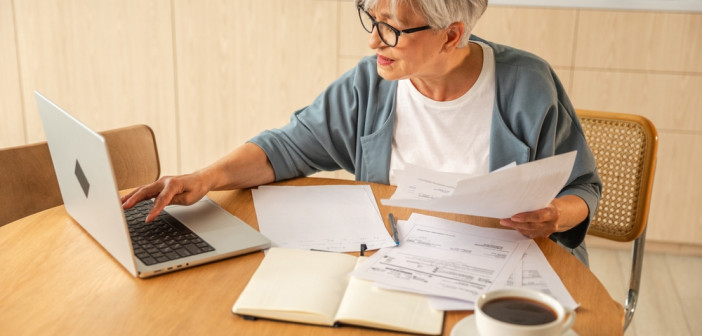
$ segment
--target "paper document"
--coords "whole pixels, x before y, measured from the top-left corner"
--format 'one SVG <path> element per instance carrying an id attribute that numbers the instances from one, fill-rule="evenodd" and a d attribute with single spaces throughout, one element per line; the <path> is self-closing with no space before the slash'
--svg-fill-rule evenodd
<path id="1" fill-rule="evenodd" d="M 552 296 L 567 308 L 575 309 L 579 306 L 572 297 L 536 243 L 532 241 L 523 257 L 522 261 L 515 270 L 505 287 L 523 288 L 527 288 L 545 293 Z M 435 309 L 448 311 L 451 310 L 474 310 L 474 302 L 438 297 L 430 297 L 430 305 Z"/>
<path id="2" fill-rule="evenodd" d="M 491 290 L 503 287 L 517 287 L 527 288 L 543 292 L 552 296 L 568 308 L 576 309 L 578 306 L 559 277 L 553 269 L 541 250 L 533 240 L 529 239 L 529 244 L 520 261 L 515 266 L 512 273 L 504 283 L 504 286 L 500 286 L 501 282 L 490 287 Z M 437 296 L 429 296 L 429 302 L 434 309 L 446 311 L 457 310 L 473 310 L 475 301 Z M 435 217 L 413 214 L 410 221 L 398 221 L 398 231 L 401 243 L 403 245 L 416 224 L 435 221 L 442 222 L 450 222 Z M 527 239 L 520 234 L 512 230 L 489 229 L 481 228 L 490 231 L 496 231 L 504 239 L 512 239 L 516 241 Z M 471 231 L 475 226 L 469 224 L 453 222 L 460 228 L 466 227 Z M 380 288 L 397 289 L 397 286 L 387 285 L 383 283 L 375 283 Z"/>
<path id="3" fill-rule="evenodd" d="M 567 308 L 575 309 L 579 306 L 572 297 L 563 283 L 551 266 L 541 250 L 535 242 L 532 242 L 523 259 L 522 278 L 522 282 L 521 287 L 536 290 L 551 295 Z"/>
<path id="4" fill-rule="evenodd" d="M 386 229 L 370 186 L 366 185 L 328 185 L 326 186 L 262 186 L 252 191 L 260 231 L 271 240 L 272 246 L 302 249 L 309 249 L 340 252 L 358 252 L 361 244 L 366 244 L 369 250 L 396 245 Z"/>
<path id="5" fill-rule="evenodd" d="M 437 172 L 413 168 L 396 172 L 398 187 L 390 199 L 382 199 L 381 203 L 385 205 L 497 218 L 508 218 L 518 213 L 541 209 L 548 205 L 564 187 L 571 173 L 576 156 L 576 151 L 566 153 L 495 171 L 485 175 L 463 178 L 459 174 Z"/>
<path id="6" fill-rule="evenodd" d="M 352 274 L 359 278 L 373 281 L 383 287 L 415 292 L 430 295 L 454 298 L 473 302 L 479 294 L 495 285 L 504 287 L 509 276 L 520 262 L 531 241 L 515 231 L 480 227 L 418 214 L 413 214 L 410 219 L 411 227 L 410 232 L 401 237 L 402 241 L 398 247 L 384 248 L 374 254 L 359 268 Z"/>

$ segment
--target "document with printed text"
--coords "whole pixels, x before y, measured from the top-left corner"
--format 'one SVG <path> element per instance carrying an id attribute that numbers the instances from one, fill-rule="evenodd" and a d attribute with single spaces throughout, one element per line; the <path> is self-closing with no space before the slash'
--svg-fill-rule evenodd
<path id="1" fill-rule="evenodd" d="M 484 290 L 506 287 L 520 287 L 533 289 L 551 295 L 565 306 L 575 310 L 579 304 L 575 301 L 538 246 L 532 239 L 528 239 L 528 246 L 521 258 L 520 262 L 516 264 L 511 274 L 503 284 L 502 279 Z M 435 217 L 413 214 L 409 221 L 402 220 L 398 222 L 398 232 L 400 237 L 401 245 L 405 244 L 408 237 L 417 223 L 424 223 L 433 226 L 431 222 L 444 223 L 454 223 L 456 228 L 460 230 L 464 229 L 471 233 L 476 228 L 491 231 L 496 231 L 503 239 L 519 241 L 527 239 L 520 234 L 511 230 L 489 229 L 477 227 L 470 224 L 447 221 Z M 474 310 L 474 300 L 461 299 L 442 296 L 428 295 L 429 304 L 435 309 L 445 311 L 458 310 Z M 380 283 L 376 282 L 375 285 L 381 288 L 389 289 L 414 290 L 401 288 L 396 284 Z M 431 254 L 431 249 L 427 248 L 424 253 L 427 255 Z"/>
<path id="2" fill-rule="evenodd" d="M 479 227 L 418 214 L 413 214 L 410 219 L 411 227 L 402 240 L 400 246 L 380 249 L 352 274 L 359 278 L 372 281 L 384 288 L 391 288 L 435 296 L 448 297 L 468 301 L 474 301 L 480 293 L 494 286 L 504 286 L 515 268 L 520 262 L 531 241 L 515 231 Z"/>
<path id="3" fill-rule="evenodd" d="M 510 279 L 504 287 L 527 288 L 542 292 L 551 295 L 567 308 L 576 309 L 579 305 L 572 297 L 563 283 L 551 266 L 546 258 L 536 243 L 532 241 L 522 259 L 522 263 L 516 267 Z M 433 296 L 429 298 L 430 303 L 433 308 L 446 311 L 455 310 L 474 310 L 474 302 Z"/>
<path id="4" fill-rule="evenodd" d="M 381 204 L 389 206 L 395 206 L 496 218 L 508 218 L 518 213 L 540 209 L 548 205 L 564 187 L 570 176 L 575 160 L 577 151 L 570 152 L 519 165 L 503 168 L 481 176 L 468 177 L 452 173 L 444 173 L 414 168 L 396 172 L 398 187 L 390 199 L 382 199 Z"/>

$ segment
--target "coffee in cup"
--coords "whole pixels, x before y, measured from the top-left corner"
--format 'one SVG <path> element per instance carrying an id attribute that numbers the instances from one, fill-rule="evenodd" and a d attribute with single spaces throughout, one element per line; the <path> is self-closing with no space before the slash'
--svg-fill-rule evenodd
<path id="1" fill-rule="evenodd" d="M 476 301 L 475 314 L 477 328 L 481 336 L 504 335 L 526 336 L 547 335 L 561 335 L 572 327 L 575 321 L 575 313 L 571 310 L 566 308 L 554 298 L 544 293 L 527 289 L 501 289 L 482 294 Z"/>

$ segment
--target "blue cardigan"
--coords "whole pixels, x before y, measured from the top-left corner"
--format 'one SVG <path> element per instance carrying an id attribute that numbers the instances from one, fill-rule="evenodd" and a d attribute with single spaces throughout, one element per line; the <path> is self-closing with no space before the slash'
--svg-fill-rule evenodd
<path id="1" fill-rule="evenodd" d="M 311 174 L 320 171 L 344 169 L 354 174 L 356 180 L 388 184 L 391 147 L 393 132 L 397 82 L 384 80 L 377 74 L 376 55 L 364 58 L 352 69 L 333 82 L 312 104 L 294 113 L 289 123 L 281 128 L 265 131 L 250 140 L 262 148 L 273 166 L 277 181 Z M 491 171 L 512 162 L 523 163 L 574 150 L 578 151 L 573 171 L 566 186 L 559 195 L 575 195 L 581 197 L 589 206 L 589 216 L 584 222 L 565 232 L 553 234 L 551 238 L 570 248 L 575 248 L 582 243 L 600 198 L 602 185 L 596 170 L 594 157 L 587 145 L 580 123 L 562 85 L 548 63 L 534 55 L 517 49 L 484 41 L 474 36 L 471 38 L 486 43 L 494 50 L 496 65 L 496 95 L 492 120 L 489 163 Z"/>

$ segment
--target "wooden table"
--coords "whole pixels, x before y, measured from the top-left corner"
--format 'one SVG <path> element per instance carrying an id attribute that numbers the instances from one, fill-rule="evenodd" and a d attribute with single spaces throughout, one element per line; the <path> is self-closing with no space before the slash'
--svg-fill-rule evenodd
<path id="1" fill-rule="evenodd" d="M 9 335 L 181 335 L 397 335 L 389 332 L 347 326 L 331 328 L 262 320 L 248 321 L 231 313 L 231 307 L 264 256 L 258 252 L 144 280 L 134 278 L 67 215 L 62 205 L 0 227 L 0 334 Z M 623 311 L 621 305 L 614 301 L 592 272 L 558 245 L 547 239 L 537 239 L 537 243 L 576 301 L 580 303 L 575 330 L 580 335 L 622 335 Z M 210 192 L 209 196 L 233 214 L 258 229 L 251 190 Z M 407 219 L 413 211 L 484 226 L 496 226 L 496 220 L 383 206 L 377 203 L 388 228 L 387 215 L 390 211 L 399 219 Z M 328 179 L 302 178 L 275 184 L 288 185 L 352 184 L 360 182 Z M 454 324 L 472 312 L 446 312 L 444 335 L 449 335 Z M 390 197 L 395 187 L 371 183 L 376 199 Z"/>

